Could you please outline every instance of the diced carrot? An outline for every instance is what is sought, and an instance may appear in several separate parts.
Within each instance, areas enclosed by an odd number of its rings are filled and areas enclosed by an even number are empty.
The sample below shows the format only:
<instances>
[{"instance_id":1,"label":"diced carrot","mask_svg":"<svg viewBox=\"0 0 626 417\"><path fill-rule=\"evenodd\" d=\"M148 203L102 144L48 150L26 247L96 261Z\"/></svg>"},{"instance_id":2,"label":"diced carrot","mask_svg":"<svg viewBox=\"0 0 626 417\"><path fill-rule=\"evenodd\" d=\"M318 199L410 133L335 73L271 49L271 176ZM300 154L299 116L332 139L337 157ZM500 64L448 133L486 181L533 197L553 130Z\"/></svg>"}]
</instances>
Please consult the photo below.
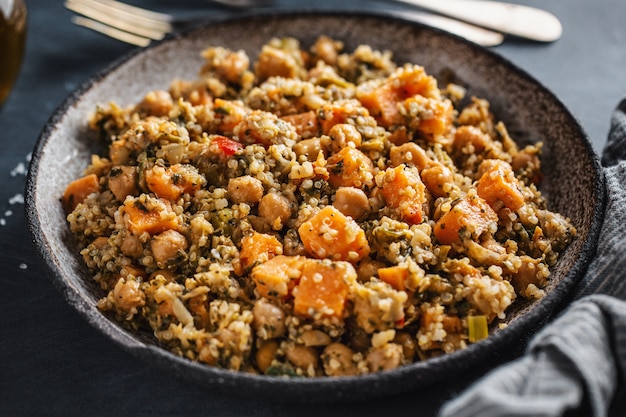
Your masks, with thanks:
<instances>
[{"instance_id":1,"label":"diced carrot","mask_svg":"<svg viewBox=\"0 0 626 417\"><path fill-rule=\"evenodd\" d=\"M276 237L272 235L255 232L253 234L245 237L241 241L240 259L243 268L246 269L255 264L264 262L270 259L276 255L280 255L283 251L283 247Z\"/></svg>"},{"instance_id":2,"label":"diced carrot","mask_svg":"<svg viewBox=\"0 0 626 417\"><path fill-rule=\"evenodd\" d=\"M262 297L282 299L289 296L300 278L306 257L300 256L292 256L278 255L256 266L252 269L251 276L255 284L257 293Z\"/></svg>"},{"instance_id":3,"label":"diced carrot","mask_svg":"<svg viewBox=\"0 0 626 417\"><path fill-rule=\"evenodd\" d=\"M438 241L442 244L452 244L462 241L462 232L466 232L472 236L478 236L488 229L490 225L498 220L498 216L488 204L483 199L478 196L466 196L453 206L451 210L442 216L436 223L433 232Z\"/></svg>"},{"instance_id":4,"label":"diced carrot","mask_svg":"<svg viewBox=\"0 0 626 417\"><path fill-rule=\"evenodd\" d=\"M404 266L399 266L395 265L397 266L386 267L378 269L378 275L379 279L391 285L395 289L399 291L404 291L406 287L405 286L405 281L408 277L408 267Z\"/></svg>"},{"instance_id":5,"label":"diced carrot","mask_svg":"<svg viewBox=\"0 0 626 417\"><path fill-rule=\"evenodd\" d=\"M423 218L423 205L426 200L425 187L416 168L401 164L394 168L388 168L384 174L381 191L386 203L391 207L399 209L402 220L414 224L418 224L422 222Z\"/></svg>"},{"instance_id":6,"label":"diced carrot","mask_svg":"<svg viewBox=\"0 0 626 417\"><path fill-rule=\"evenodd\" d=\"M64 205L67 211L73 211L79 203L83 202L87 196L100 190L98 177L94 174L90 174L75 180L68 185L65 190L62 199Z\"/></svg>"},{"instance_id":7,"label":"diced carrot","mask_svg":"<svg viewBox=\"0 0 626 417\"><path fill-rule=\"evenodd\" d=\"M310 111L291 115L282 116L281 118L286 121L292 124L295 127L297 134L306 139L307 138L317 137L319 134L320 127L316 112L314 111Z\"/></svg>"},{"instance_id":8,"label":"diced carrot","mask_svg":"<svg viewBox=\"0 0 626 417\"><path fill-rule=\"evenodd\" d=\"M169 201L160 199L154 208L148 209L139 199L129 200L128 198L120 209L129 229L133 234L138 235L146 232L152 235L160 233L164 231L172 229L176 230L179 226L176 214L173 210Z\"/></svg>"},{"instance_id":9,"label":"diced carrot","mask_svg":"<svg viewBox=\"0 0 626 417\"><path fill-rule=\"evenodd\" d=\"M156 166L145 171L145 179L147 187L160 198L171 200L176 200L186 193L192 195L202 187L205 182L204 177L197 172L196 168L189 165L177 164L166 168L160 166Z\"/></svg>"},{"instance_id":10,"label":"diced carrot","mask_svg":"<svg viewBox=\"0 0 626 417\"><path fill-rule=\"evenodd\" d=\"M476 189L479 196L486 200L488 204L497 211L503 205L513 211L516 211L524 205L524 197L520 188L519 183L512 169L509 164L503 161L494 161L489 162L486 172L481 176L476 185ZM482 165L488 161L484 161Z\"/></svg>"},{"instance_id":11,"label":"diced carrot","mask_svg":"<svg viewBox=\"0 0 626 417\"><path fill-rule=\"evenodd\" d=\"M322 259L328 258L356 263L369 254L370 248L364 230L352 219L343 214L333 206L327 206L301 225L298 230L302 242L307 252L317 258Z\"/></svg>"},{"instance_id":12,"label":"diced carrot","mask_svg":"<svg viewBox=\"0 0 626 417\"><path fill-rule=\"evenodd\" d=\"M353 266L347 262L336 262L308 259L304 264L301 277L298 285L294 292L294 313L303 316L315 319L332 318L342 319L350 287L350 283L356 280L357 274Z\"/></svg>"},{"instance_id":13,"label":"diced carrot","mask_svg":"<svg viewBox=\"0 0 626 417\"><path fill-rule=\"evenodd\" d=\"M345 147L337 153L330 156L327 160L326 168L329 173L329 184L335 188L342 187L353 187L362 188L367 184L372 182L374 169L373 163L369 157L357 149L350 147Z\"/></svg>"}]
</instances>

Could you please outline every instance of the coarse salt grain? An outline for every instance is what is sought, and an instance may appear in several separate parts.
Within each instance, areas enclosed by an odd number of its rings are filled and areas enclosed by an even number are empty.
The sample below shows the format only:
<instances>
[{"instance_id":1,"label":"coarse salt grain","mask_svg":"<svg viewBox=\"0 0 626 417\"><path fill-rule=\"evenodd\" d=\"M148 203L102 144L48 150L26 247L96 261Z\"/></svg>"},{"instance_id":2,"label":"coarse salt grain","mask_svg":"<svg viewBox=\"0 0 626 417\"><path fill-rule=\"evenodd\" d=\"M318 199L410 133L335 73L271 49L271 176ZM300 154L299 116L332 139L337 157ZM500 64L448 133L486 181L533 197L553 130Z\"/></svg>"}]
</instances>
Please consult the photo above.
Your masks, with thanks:
<instances>
[{"instance_id":1,"label":"coarse salt grain","mask_svg":"<svg viewBox=\"0 0 626 417\"><path fill-rule=\"evenodd\" d=\"M27 171L26 165L22 162L19 162L17 165L10 173L11 176L14 177L18 175L26 175Z\"/></svg>"},{"instance_id":2,"label":"coarse salt grain","mask_svg":"<svg viewBox=\"0 0 626 417\"><path fill-rule=\"evenodd\" d=\"M24 197L22 194L18 193L9 199L8 203L12 205L15 204L24 204Z\"/></svg>"}]
</instances>

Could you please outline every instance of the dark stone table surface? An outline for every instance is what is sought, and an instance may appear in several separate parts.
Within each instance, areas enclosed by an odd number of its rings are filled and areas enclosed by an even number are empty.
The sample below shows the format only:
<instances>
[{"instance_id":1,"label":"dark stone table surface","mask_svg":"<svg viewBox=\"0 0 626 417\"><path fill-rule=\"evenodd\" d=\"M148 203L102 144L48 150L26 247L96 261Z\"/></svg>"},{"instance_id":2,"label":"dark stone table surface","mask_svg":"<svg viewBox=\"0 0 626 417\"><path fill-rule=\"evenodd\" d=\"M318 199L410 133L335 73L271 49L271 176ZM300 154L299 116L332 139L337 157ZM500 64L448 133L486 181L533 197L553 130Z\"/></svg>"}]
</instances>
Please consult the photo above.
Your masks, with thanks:
<instances>
[{"instance_id":1,"label":"dark stone table surface","mask_svg":"<svg viewBox=\"0 0 626 417\"><path fill-rule=\"evenodd\" d=\"M471 370L456 377L406 394L363 402L319 405L275 404L262 400L209 391L178 379L130 355L89 326L64 300L46 275L31 242L24 214L23 195L29 156L46 121L63 99L83 81L133 48L70 24L70 14L59 0L26 0L29 7L29 27L26 56L21 74L13 93L0 112L0 306L0 416L276 416L380 416L390 414L397 416L434 416L442 403L452 397L482 374L483 370ZM563 21L564 36L553 44L540 44L510 40L492 49L524 69L556 94L580 122L599 153L605 141L612 110L626 94L626 2L622 0L521 0L517 2L549 9ZM373 1L324 1L282 0L277 7L288 9L316 8L328 10L338 7L345 10L400 8ZM199 13L208 7L203 1L135 0L134 3L165 11L182 10ZM215 16L227 15L230 11L219 9Z\"/></svg>"}]
</instances>

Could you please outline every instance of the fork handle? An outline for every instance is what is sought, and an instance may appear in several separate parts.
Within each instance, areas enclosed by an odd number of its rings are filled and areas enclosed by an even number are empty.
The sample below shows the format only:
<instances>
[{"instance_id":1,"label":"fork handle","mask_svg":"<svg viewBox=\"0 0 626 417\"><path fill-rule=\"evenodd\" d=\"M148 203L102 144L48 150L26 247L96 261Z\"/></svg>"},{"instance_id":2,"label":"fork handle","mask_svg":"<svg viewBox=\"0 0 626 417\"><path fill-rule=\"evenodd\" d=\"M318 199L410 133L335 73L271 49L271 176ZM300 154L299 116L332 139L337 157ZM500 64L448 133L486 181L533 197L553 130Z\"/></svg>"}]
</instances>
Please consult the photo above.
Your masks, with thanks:
<instances>
[{"instance_id":1,"label":"fork handle","mask_svg":"<svg viewBox=\"0 0 626 417\"><path fill-rule=\"evenodd\" d=\"M560 38L562 31L562 26L559 20L552 14L547 11L527 6L488 0L390 0L392 1L412 5L490 29L519 37L541 42L552 42Z\"/></svg>"}]
</instances>

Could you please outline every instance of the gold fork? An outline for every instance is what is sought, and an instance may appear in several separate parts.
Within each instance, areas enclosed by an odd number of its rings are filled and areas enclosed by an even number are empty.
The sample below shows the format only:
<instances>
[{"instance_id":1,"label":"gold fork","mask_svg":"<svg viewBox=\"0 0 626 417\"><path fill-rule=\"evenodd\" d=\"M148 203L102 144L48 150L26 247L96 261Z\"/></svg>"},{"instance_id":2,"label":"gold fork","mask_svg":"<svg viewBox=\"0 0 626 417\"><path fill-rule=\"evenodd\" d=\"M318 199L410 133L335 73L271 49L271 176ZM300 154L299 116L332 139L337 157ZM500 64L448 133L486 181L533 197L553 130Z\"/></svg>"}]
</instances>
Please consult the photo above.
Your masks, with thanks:
<instances>
[{"instance_id":1,"label":"gold fork","mask_svg":"<svg viewBox=\"0 0 626 417\"><path fill-rule=\"evenodd\" d=\"M148 46L151 42L161 40L168 34L192 25L196 25L200 22L210 20L208 16L193 17L187 19L153 11L134 6L114 0L65 0L65 7L80 15L71 17L73 23L96 31L115 39L134 45L142 47ZM433 14L411 10L413 11L395 11L390 13L407 19L445 30L484 46L494 46L502 43L504 36L500 33L482 28L453 19ZM220 4L224 4L229 0L219 0Z\"/></svg>"}]
</instances>

